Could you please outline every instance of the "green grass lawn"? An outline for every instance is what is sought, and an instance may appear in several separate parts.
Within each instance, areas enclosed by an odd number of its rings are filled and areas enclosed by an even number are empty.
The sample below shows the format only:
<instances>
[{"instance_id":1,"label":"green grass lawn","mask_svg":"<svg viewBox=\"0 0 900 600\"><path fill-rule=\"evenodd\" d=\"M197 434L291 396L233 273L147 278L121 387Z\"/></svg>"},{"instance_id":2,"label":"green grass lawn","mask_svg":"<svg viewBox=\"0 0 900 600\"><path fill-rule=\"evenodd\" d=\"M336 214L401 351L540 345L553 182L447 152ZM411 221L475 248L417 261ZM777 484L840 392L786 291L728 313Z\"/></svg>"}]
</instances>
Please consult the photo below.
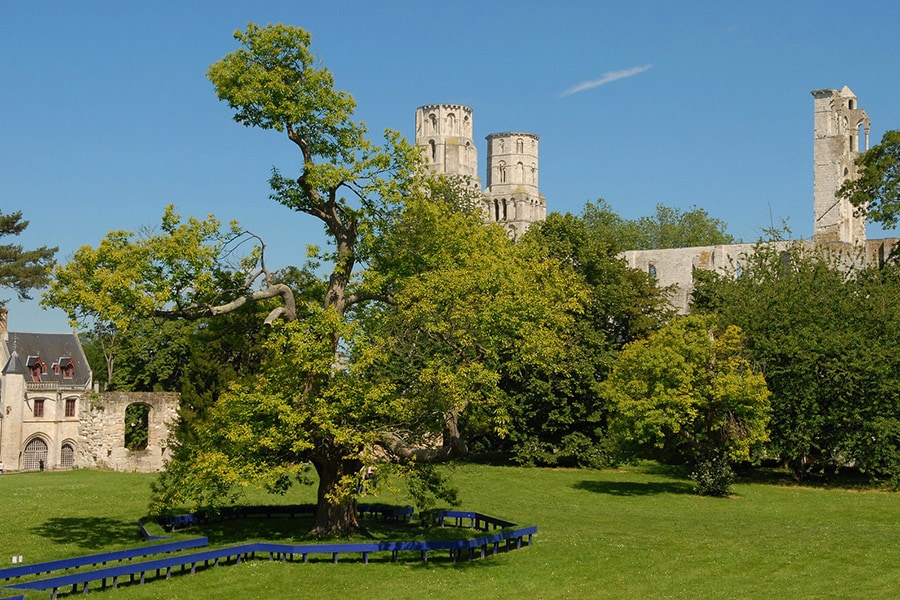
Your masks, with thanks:
<instances>
[{"instance_id":1,"label":"green grass lawn","mask_svg":"<svg viewBox=\"0 0 900 600\"><path fill-rule=\"evenodd\" d=\"M279 563L257 560L103 593L103 597L121 599L318 598L606 598L900 598L900 494L870 490L796 486L779 480L736 484L730 499L705 498L693 495L691 483L652 466L620 470L558 470L462 465L453 470L464 508L539 528L533 547L474 562L453 564L438 552L427 565L413 559L391 564L382 556L366 566L350 555L339 562ZM66 473L34 473L0 476L0 557L5 567L16 553L33 562L140 545L136 522L145 513L151 475L75 471ZM212 543L233 543L240 531L261 533L252 539L302 539L302 531L288 523L253 522L209 529ZM247 500L259 504L312 502L313 488L293 489L287 497L253 496ZM398 498L383 496L373 500L398 504ZM46 593L34 593L27 598L46 598Z\"/></svg>"}]
</instances>

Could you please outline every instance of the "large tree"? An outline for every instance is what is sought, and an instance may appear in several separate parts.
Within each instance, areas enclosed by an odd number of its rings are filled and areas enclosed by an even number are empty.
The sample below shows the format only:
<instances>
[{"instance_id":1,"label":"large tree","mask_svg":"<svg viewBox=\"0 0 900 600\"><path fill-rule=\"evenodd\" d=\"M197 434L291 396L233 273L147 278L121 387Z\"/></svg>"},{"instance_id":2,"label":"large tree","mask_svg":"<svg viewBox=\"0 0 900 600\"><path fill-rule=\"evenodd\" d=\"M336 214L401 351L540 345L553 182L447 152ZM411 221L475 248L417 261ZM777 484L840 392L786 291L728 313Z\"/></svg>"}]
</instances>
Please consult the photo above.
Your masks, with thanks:
<instances>
[{"instance_id":1,"label":"large tree","mask_svg":"<svg viewBox=\"0 0 900 600\"><path fill-rule=\"evenodd\" d=\"M881 143L871 148L856 159L858 170L858 177L846 181L836 194L848 200L870 219L881 224L886 228L893 229L900 218L900 130L889 130L883 135Z\"/></svg>"},{"instance_id":2,"label":"large tree","mask_svg":"<svg viewBox=\"0 0 900 600\"><path fill-rule=\"evenodd\" d=\"M554 263L527 253L527 246L514 246L498 228L484 228L477 214L439 199L454 188L421 175L418 151L390 131L382 148L367 141L365 126L352 120L354 102L348 94L334 89L332 76L309 51L310 35L301 29L276 24L262 28L252 24L234 36L243 46L211 67L208 74L221 98L234 109L237 122L283 133L299 152L297 173L288 178L275 169L270 180L273 200L322 222L332 245L317 259L330 267L317 305L299 304L293 287L274 278L265 264L265 245L233 224L225 229L214 219L183 221L169 208L159 231L138 235L114 231L99 246L113 248L99 263L89 247L59 272L50 302L67 306L71 316L86 310L123 328L134 315L195 319L215 318L258 302L277 302L264 320L272 326L264 347L260 374L236 382L229 393L222 394L156 488L155 505L159 509L185 502L217 502L245 484L283 490L307 461L318 472L317 532L347 531L357 527L355 504L360 467L382 459L420 463L450 459L467 451L459 424L463 412L502 429L503 411L486 409L503 403L495 384L502 364L515 361L520 369L552 357L582 294ZM236 265L225 260L240 242L258 242Z\"/></svg>"},{"instance_id":3,"label":"large tree","mask_svg":"<svg viewBox=\"0 0 900 600\"><path fill-rule=\"evenodd\" d=\"M32 289L45 287L49 282L49 275L54 263L54 256L59 248L43 246L32 250L25 250L21 245L13 244L0 244L0 287L4 287L15 291L20 300L27 300L31 298L30 293ZM5 214L0 210L0 238L10 235L16 236L22 233L29 225L29 221L23 221L21 211ZM6 304L7 300L0 299L0 308Z\"/></svg>"}]
</instances>

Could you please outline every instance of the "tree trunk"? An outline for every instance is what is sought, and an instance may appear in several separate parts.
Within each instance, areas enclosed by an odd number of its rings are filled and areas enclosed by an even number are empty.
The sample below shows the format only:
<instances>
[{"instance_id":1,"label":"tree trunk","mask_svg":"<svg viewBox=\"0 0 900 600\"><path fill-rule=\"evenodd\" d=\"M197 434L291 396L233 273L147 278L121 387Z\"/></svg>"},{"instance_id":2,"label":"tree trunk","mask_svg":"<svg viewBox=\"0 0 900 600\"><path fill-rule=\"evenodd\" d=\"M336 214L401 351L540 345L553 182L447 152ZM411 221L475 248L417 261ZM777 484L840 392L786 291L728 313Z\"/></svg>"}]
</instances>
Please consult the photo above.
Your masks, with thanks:
<instances>
[{"instance_id":1,"label":"tree trunk","mask_svg":"<svg viewBox=\"0 0 900 600\"><path fill-rule=\"evenodd\" d=\"M357 517L355 489L347 489L347 486L355 486L355 480L363 466L359 459L342 458L343 453L336 449L326 455L320 454L312 460L319 477L317 496L317 504L313 534L320 535L348 534L360 529ZM347 475L348 480L341 481Z\"/></svg>"}]
</instances>

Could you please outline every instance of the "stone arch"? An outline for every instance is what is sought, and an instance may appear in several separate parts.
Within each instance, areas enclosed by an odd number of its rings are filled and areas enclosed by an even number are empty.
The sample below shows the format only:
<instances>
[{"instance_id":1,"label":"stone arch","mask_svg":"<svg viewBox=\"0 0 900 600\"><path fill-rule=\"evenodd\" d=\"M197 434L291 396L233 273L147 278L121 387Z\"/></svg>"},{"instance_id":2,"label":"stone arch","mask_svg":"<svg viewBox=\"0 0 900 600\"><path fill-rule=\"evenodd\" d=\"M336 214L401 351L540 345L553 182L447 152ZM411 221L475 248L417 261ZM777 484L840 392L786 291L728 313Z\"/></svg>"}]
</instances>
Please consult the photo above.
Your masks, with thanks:
<instances>
[{"instance_id":1,"label":"stone arch","mask_svg":"<svg viewBox=\"0 0 900 600\"><path fill-rule=\"evenodd\" d=\"M430 113L428 118L431 126L431 131L434 135L439 133L438 121L437 117L434 113Z\"/></svg>"},{"instance_id":2,"label":"stone arch","mask_svg":"<svg viewBox=\"0 0 900 600\"><path fill-rule=\"evenodd\" d=\"M48 440L41 434L36 434L25 443L22 455L22 459L21 471L37 471L47 467L49 452L49 447Z\"/></svg>"},{"instance_id":3,"label":"stone arch","mask_svg":"<svg viewBox=\"0 0 900 600\"><path fill-rule=\"evenodd\" d=\"M516 153L521 154L524 152L524 142L522 138L517 138L516 143Z\"/></svg>"},{"instance_id":4,"label":"stone arch","mask_svg":"<svg viewBox=\"0 0 900 600\"><path fill-rule=\"evenodd\" d=\"M450 113L447 115L448 129L448 135L452 135L456 134L456 117L454 113Z\"/></svg>"}]
</instances>

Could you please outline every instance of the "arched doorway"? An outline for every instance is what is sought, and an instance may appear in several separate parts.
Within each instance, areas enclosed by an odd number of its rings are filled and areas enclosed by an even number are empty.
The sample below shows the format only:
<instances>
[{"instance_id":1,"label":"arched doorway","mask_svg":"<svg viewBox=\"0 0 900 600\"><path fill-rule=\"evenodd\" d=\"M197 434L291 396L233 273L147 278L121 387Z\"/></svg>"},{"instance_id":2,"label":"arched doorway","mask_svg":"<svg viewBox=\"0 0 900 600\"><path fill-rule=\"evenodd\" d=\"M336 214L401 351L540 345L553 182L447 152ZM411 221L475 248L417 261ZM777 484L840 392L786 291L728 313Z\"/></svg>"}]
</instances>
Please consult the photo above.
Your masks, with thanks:
<instances>
[{"instance_id":1,"label":"arched doorway","mask_svg":"<svg viewBox=\"0 0 900 600\"><path fill-rule=\"evenodd\" d=\"M74 446L71 442L66 442L61 446L60 459L60 467L63 468L70 469L74 467L75 451Z\"/></svg>"},{"instance_id":2,"label":"arched doorway","mask_svg":"<svg viewBox=\"0 0 900 600\"><path fill-rule=\"evenodd\" d=\"M28 442L23 453L23 471L33 471L40 470L42 463L46 469L48 457L48 445L42 438L35 438Z\"/></svg>"}]
</instances>

